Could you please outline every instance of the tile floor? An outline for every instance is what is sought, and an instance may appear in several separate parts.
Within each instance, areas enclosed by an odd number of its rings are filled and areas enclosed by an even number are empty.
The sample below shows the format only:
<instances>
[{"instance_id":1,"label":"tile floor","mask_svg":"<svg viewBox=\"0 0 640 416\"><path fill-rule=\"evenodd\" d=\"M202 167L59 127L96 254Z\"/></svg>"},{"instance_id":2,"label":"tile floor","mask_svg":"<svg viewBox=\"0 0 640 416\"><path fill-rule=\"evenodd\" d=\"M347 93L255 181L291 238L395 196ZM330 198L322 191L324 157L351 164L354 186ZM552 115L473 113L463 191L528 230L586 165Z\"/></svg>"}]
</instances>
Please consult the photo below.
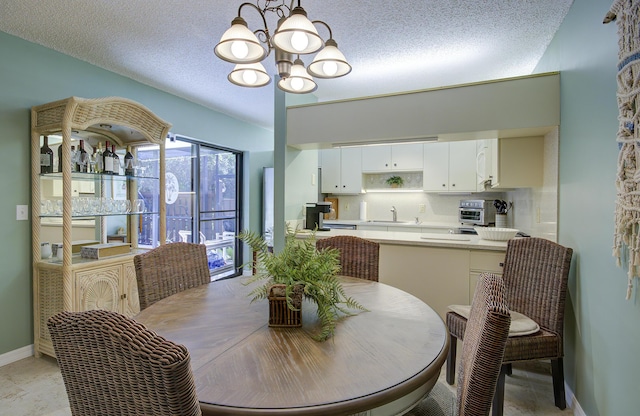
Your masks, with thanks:
<instances>
[{"instance_id":1,"label":"tile floor","mask_svg":"<svg viewBox=\"0 0 640 416\"><path fill-rule=\"evenodd\" d=\"M0 414L10 416L70 416L70 411L61 375L54 359L44 356L40 358L31 357L0 367ZM553 394L549 362L534 362L513 366L513 375L507 377L505 392L505 416L521 416L538 415L542 416L563 415L573 415L573 411L568 408L562 411L554 407ZM441 375L441 380L444 384L444 368Z\"/></svg>"}]
</instances>

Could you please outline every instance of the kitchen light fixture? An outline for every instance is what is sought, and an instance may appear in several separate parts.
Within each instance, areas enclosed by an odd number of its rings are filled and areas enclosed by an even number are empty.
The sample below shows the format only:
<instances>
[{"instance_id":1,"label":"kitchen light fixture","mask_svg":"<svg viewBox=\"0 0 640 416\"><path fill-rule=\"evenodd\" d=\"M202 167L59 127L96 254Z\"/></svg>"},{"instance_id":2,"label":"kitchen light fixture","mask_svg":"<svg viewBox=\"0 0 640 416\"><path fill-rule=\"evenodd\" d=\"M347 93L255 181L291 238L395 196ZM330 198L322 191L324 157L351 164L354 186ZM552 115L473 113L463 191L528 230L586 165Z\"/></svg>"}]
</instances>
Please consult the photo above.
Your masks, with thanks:
<instances>
[{"instance_id":1,"label":"kitchen light fixture","mask_svg":"<svg viewBox=\"0 0 640 416\"><path fill-rule=\"evenodd\" d=\"M261 62L274 50L277 69L280 79L277 86L287 92L300 94L316 91L317 85L311 76L325 79L341 77L349 73L352 69L333 38L331 29L324 21L310 21L299 0L297 6L293 8L294 0L289 5L285 4L286 0L266 0L261 8L259 0L255 4L243 2L239 7L237 17L232 20L231 27L224 34L214 50L215 54L221 59L236 64L228 78L231 83L245 87L259 87L269 84L271 79ZM244 6L249 6L258 11L265 27L252 32L240 14ZM276 13L279 19L275 33L271 36L268 27L266 13ZM300 55L319 52L306 70ZM324 25L329 33L329 39L324 43L314 24ZM293 55L298 55L294 62ZM266 50L262 45L266 44Z\"/></svg>"}]
</instances>

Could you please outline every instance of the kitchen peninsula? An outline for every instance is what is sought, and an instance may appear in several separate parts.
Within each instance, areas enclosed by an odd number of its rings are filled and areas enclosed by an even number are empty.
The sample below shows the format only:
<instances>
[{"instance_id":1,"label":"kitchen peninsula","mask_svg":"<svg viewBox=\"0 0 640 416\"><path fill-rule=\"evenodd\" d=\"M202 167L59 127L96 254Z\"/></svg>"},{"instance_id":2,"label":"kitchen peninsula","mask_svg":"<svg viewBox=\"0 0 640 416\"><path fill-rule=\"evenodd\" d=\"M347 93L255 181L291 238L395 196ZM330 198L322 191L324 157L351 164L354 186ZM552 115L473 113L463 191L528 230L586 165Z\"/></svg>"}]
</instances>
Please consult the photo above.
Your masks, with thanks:
<instances>
[{"instance_id":1,"label":"kitchen peninsula","mask_svg":"<svg viewBox=\"0 0 640 416\"><path fill-rule=\"evenodd\" d=\"M333 230L316 232L316 240L341 235L356 236L380 243L379 281L401 289L417 297L429 305L443 318L447 311L447 306L451 304L470 304L479 275L483 272L501 274L507 243L503 241L491 241L480 239L477 235L388 231L331 229ZM298 233L299 239L310 236L310 231L303 230Z\"/></svg>"}]
</instances>

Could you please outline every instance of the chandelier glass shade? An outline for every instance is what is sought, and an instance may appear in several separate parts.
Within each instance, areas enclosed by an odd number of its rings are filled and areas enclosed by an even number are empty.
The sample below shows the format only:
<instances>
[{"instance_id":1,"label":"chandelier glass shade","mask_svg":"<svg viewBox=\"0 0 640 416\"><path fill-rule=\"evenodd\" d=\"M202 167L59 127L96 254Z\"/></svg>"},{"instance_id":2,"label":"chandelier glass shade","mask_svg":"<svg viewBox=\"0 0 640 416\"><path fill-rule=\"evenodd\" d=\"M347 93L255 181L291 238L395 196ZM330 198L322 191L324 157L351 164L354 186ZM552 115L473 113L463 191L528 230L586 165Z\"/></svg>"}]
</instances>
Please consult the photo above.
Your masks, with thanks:
<instances>
[{"instance_id":1,"label":"chandelier glass shade","mask_svg":"<svg viewBox=\"0 0 640 416\"><path fill-rule=\"evenodd\" d=\"M316 56L307 69L308 72L312 75L319 78L334 78L343 76L349 73L352 68L348 63L343 53L337 48L337 44L333 39L329 39L325 44L325 46Z\"/></svg>"},{"instance_id":2,"label":"chandelier glass shade","mask_svg":"<svg viewBox=\"0 0 640 416\"><path fill-rule=\"evenodd\" d=\"M268 51L264 49L261 43L255 34L249 30L246 22L242 17L238 16L232 21L232 25L223 35L220 42L215 47L214 52L219 58L231 63L242 64L254 63L262 61L267 55Z\"/></svg>"},{"instance_id":3,"label":"chandelier glass shade","mask_svg":"<svg viewBox=\"0 0 640 416\"><path fill-rule=\"evenodd\" d=\"M250 3L242 3L238 10L238 16L234 18L229 29L225 31L220 41L214 48L214 53L222 60L236 64L227 79L234 84L246 87L258 87L270 84L271 78L261 62L274 50L277 69L280 79L277 84L280 89L297 94L314 92L318 87L312 76L328 79L344 76L351 71L351 67L333 39L331 29L324 21L310 21L300 3L294 8L292 0L288 6L285 0L266 0L263 7L258 7L261 2L257 0L257 5ZM251 32L241 14L243 7L252 7L260 13L265 27ZM270 36L265 14L269 12L276 13L279 17L278 25L274 35ZM300 55L310 54L320 51L306 70ZM329 33L329 38L325 43L316 30L316 24L325 26ZM297 59L293 61L293 55L297 55Z\"/></svg>"},{"instance_id":4,"label":"chandelier glass shade","mask_svg":"<svg viewBox=\"0 0 640 416\"><path fill-rule=\"evenodd\" d=\"M272 39L273 46L290 53L299 54L306 54L315 53L323 47L323 42L312 22L308 19L305 11L300 7L295 7L291 14L277 29Z\"/></svg>"},{"instance_id":5,"label":"chandelier glass shade","mask_svg":"<svg viewBox=\"0 0 640 416\"><path fill-rule=\"evenodd\" d=\"M317 89L317 85L311 76L307 72L302 61L299 58L294 61L293 67L292 65L289 76L285 78L281 78L278 83L278 87L283 90L290 93L301 94L313 92Z\"/></svg>"},{"instance_id":6,"label":"chandelier glass shade","mask_svg":"<svg viewBox=\"0 0 640 416\"><path fill-rule=\"evenodd\" d=\"M259 63L245 64L237 64L228 76L228 80L234 84L245 87L261 87L271 83L271 78L262 64L258 62Z\"/></svg>"}]
</instances>

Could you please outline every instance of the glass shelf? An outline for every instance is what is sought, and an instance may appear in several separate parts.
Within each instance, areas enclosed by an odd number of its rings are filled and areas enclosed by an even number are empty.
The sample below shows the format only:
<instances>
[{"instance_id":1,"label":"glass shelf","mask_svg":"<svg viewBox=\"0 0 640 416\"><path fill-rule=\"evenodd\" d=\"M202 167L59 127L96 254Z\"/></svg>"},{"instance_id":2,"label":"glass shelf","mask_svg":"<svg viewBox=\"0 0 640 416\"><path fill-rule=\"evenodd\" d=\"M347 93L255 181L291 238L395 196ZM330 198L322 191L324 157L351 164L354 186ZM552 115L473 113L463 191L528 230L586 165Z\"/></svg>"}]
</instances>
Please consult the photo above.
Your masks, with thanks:
<instances>
[{"instance_id":1,"label":"glass shelf","mask_svg":"<svg viewBox=\"0 0 640 416\"><path fill-rule=\"evenodd\" d=\"M159 179L158 177L144 176L116 175L97 173L75 172L71 172L73 180L94 180L98 179L133 180L148 179L155 180ZM53 179L57 179L62 180L63 175L62 172L55 172L53 173L41 173L40 176L42 178Z\"/></svg>"},{"instance_id":2,"label":"glass shelf","mask_svg":"<svg viewBox=\"0 0 640 416\"><path fill-rule=\"evenodd\" d=\"M72 215L72 219L92 219L95 217L107 217L120 216L127 215L125 216L140 215L156 215L160 212L153 212L145 211L143 212L116 213L98 213L90 214L92 213L80 214ZM43 214L38 217L43 218L62 218L62 214Z\"/></svg>"}]
</instances>

